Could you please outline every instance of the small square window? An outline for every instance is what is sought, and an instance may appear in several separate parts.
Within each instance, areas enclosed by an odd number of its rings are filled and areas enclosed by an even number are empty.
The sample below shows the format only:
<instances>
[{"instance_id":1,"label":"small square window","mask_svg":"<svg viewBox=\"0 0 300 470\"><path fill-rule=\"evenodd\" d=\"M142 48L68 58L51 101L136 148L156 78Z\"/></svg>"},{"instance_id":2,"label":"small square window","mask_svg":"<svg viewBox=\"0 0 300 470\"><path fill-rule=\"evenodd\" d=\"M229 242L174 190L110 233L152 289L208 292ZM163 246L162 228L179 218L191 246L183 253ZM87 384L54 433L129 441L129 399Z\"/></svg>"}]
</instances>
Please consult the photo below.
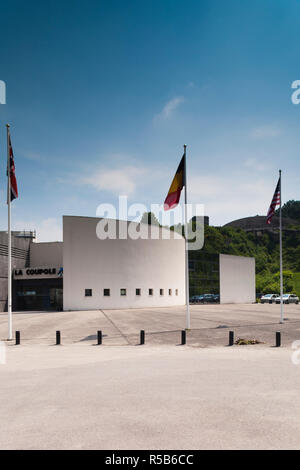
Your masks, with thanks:
<instances>
[{"instance_id":1,"label":"small square window","mask_svg":"<svg viewBox=\"0 0 300 470\"><path fill-rule=\"evenodd\" d=\"M103 295L106 296L110 296L110 289L105 288L104 290L103 288Z\"/></svg>"},{"instance_id":2,"label":"small square window","mask_svg":"<svg viewBox=\"0 0 300 470\"><path fill-rule=\"evenodd\" d=\"M172 294L172 289L169 289L169 296L173 295Z\"/></svg>"},{"instance_id":3,"label":"small square window","mask_svg":"<svg viewBox=\"0 0 300 470\"><path fill-rule=\"evenodd\" d=\"M85 296L88 297L92 296L92 289L85 289Z\"/></svg>"},{"instance_id":4,"label":"small square window","mask_svg":"<svg viewBox=\"0 0 300 470\"><path fill-rule=\"evenodd\" d=\"M127 289L123 288L121 289L120 290L120 295L122 296L126 296L126 290Z\"/></svg>"},{"instance_id":5,"label":"small square window","mask_svg":"<svg viewBox=\"0 0 300 470\"><path fill-rule=\"evenodd\" d=\"M149 290L149 296L152 296L153 294L153 290L151 287Z\"/></svg>"},{"instance_id":6,"label":"small square window","mask_svg":"<svg viewBox=\"0 0 300 470\"><path fill-rule=\"evenodd\" d=\"M160 289L160 296L163 296L164 294L164 289Z\"/></svg>"},{"instance_id":7,"label":"small square window","mask_svg":"<svg viewBox=\"0 0 300 470\"><path fill-rule=\"evenodd\" d=\"M141 295L141 289L140 288L136 288L136 295L139 296Z\"/></svg>"},{"instance_id":8,"label":"small square window","mask_svg":"<svg viewBox=\"0 0 300 470\"><path fill-rule=\"evenodd\" d=\"M178 296L178 289L175 290L175 295Z\"/></svg>"}]
</instances>

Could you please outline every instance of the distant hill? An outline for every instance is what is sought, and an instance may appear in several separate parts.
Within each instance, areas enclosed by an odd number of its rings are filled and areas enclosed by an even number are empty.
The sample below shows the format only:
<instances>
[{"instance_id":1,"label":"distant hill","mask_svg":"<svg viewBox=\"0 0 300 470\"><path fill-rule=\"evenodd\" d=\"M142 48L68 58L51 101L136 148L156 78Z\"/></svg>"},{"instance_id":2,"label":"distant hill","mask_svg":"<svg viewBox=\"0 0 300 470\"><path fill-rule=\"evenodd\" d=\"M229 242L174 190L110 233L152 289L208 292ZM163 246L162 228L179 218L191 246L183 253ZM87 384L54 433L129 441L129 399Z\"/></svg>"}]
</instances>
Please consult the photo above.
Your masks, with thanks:
<instances>
[{"instance_id":1,"label":"distant hill","mask_svg":"<svg viewBox=\"0 0 300 470\"><path fill-rule=\"evenodd\" d=\"M237 228L241 229L245 231L264 231L266 230L271 231L279 229L279 216L276 215L275 214L269 226L266 222L266 216L257 215L252 217L247 217L240 219L238 219L224 225L224 227L230 227ZM293 226L296 226L300 224L298 220L287 217L282 217L282 225L285 230Z\"/></svg>"},{"instance_id":2,"label":"distant hill","mask_svg":"<svg viewBox=\"0 0 300 470\"><path fill-rule=\"evenodd\" d=\"M251 231L255 232L260 231L273 231L279 229L279 208L275 214L269 226L266 222L266 215L262 216L258 215L251 217L247 217L240 219L235 220L223 226L226 227L230 227L239 228L246 231ZM297 227L295 226L300 226L300 201L290 200L284 204L282 208L282 225L285 230L291 229Z\"/></svg>"}]
</instances>

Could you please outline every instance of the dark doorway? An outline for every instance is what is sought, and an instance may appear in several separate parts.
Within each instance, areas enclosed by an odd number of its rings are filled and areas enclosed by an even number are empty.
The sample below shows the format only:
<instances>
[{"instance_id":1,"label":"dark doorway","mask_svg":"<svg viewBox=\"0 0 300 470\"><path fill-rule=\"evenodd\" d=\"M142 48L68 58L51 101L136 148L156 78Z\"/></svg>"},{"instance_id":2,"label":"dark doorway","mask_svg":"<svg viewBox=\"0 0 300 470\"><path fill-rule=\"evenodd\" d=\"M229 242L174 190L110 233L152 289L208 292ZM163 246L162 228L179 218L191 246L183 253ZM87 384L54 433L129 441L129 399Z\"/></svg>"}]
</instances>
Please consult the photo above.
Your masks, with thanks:
<instances>
[{"instance_id":1,"label":"dark doorway","mask_svg":"<svg viewBox=\"0 0 300 470\"><path fill-rule=\"evenodd\" d=\"M14 282L13 289L13 310L17 311L28 310L54 310L52 311L62 310L63 306L63 279L49 279L41 279L19 280Z\"/></svg>"}]
</instances>

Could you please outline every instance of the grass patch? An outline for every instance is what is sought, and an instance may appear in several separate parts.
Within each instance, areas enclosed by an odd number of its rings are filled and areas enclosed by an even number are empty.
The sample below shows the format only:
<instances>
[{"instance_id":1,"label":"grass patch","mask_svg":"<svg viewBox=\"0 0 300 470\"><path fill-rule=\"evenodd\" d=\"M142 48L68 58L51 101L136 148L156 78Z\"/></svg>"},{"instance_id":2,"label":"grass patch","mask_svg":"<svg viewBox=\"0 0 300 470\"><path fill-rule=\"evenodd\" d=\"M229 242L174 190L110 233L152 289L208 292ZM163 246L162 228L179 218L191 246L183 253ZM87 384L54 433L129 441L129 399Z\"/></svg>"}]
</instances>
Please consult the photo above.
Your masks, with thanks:
<instances>
[{"instance_id":1,"label":"grass patch","mask_svg":"<svg viewBox=\"0 0 300 470\"><path fill-rule=\"evenodd\" d=\"M235 342L236 345L251 345L258 344L262 344L264 343L256 339L250 339L238 338Z\"/></svg>"}]
</instances>

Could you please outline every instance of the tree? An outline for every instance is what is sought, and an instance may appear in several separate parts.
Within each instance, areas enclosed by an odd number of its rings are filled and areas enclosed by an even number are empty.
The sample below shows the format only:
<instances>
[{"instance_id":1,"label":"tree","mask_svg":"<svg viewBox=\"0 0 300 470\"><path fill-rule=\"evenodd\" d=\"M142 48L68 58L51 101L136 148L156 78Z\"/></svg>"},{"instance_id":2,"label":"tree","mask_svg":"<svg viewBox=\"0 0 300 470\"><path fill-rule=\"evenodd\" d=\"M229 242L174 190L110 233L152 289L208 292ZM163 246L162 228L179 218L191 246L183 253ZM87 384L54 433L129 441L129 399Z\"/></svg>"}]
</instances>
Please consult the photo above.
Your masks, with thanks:
<instances>
[{"instance_id":1,"label":"tree","mask_svg":"<svg viewBox=\"0 0 300 470\"><path fill-rule=\"evenodd\" d=\"M156 216L151 212L145 212L142 217L140 223L151 225L161 226Z\"/></svg>"},{"instance_id":2,"label":"tree","mask_svg":"<svg viewBox=\"0 0 300 470\"><path fill-rule=\"evenodd\" d=\"M300 201L292 200L287 201L282 207L282 216L290 218L296 220L300 222ZM277 210L275 215L279 215L279 210Z\"/></svg>"},{"instance_id":3,"label":"tree","mask_svg":"<svg viewBox=\"0 0 300 470\"><path fill-rule=\"evenodd\" d=\"M281 273L277 272L272 275L270 273L262 274L258 274L256 277L256 286L257 292L264 293L264 294L271 293L280 293L280 274ZM283 285L284 293L288 293L293 291L294 286L293 277L293 273L290 271L283 271Z\"/></svg>"}]
</instances>

